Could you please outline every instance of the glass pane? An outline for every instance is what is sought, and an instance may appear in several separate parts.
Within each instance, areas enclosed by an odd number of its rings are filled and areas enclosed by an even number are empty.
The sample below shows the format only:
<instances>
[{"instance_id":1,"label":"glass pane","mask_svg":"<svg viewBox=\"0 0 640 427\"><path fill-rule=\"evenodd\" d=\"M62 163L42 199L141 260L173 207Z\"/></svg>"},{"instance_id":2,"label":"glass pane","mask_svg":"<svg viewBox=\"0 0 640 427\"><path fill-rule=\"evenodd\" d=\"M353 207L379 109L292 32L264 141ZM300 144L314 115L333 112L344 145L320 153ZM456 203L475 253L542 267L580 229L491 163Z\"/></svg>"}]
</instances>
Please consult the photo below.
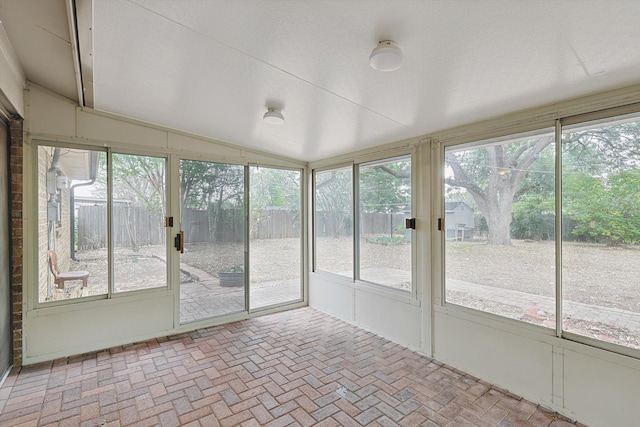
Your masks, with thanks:
<instances>
[{"instance_id":1,"label":"glass pane","mask_svg":"<svg viewBox=\"0 0 640 427\"><path fill-rule=\"evenodd\" d=\"M563 158L562 235L563 329L578 334L634 348L640 349L640 118L636 117L611 119L606 122L585 124L563 129Z\"/></svg>"},{"instance_id":2,"label":"glass pane","mask_svg":"<svg viewBox=\"0 0 640 427\"><path fill-rule=\"evenodd\" d=\"M245 213L244 202L245 182L243 166L181 159L180 167L181 228L185 237L185 249L180 261L181 278L180 293L180 323L186 323L245 310Z\"/></svg>"},{"instance_id":3,"label":"glass pane","mask_svg":"<svg viewBox=\"0 0 640 427\"><path fill-rule=\"evenodd\" d=\"M487 142L468 148L449 147L445 152L445 249L446 301L491 313L548 327L555 328L555 173L555 148L553 132Z\"/></svg>"},{"instance_id":4,"label":"glass pane","mask_svg":"<svg viewBox=\"0 0 640 427\"><path fill-rule=\"evenodd\" d=\"M352 167L324 171L315 173L315 271L321 270L353 278L353 178Z\"/></svg>"},{"instance_id":5,"label":"glass pane","mask_svg":"<svg viewBox=\"0 0 640 427\"><path fill-rule=\"evenodd\" d=\"M164 218L166 210L166 162L165 158L123 154L112 154L112 178L112 231L114 288L115 292L120 292L163 287L167 285L166 246L166 230L164 226Z\"/></svg>"},{"instance_id":6,"label":"glass pane","mask_svg":"<svg viewBox=\"0 0 640 427\"><path fill-rule=\"evenodd\" d=\"M62 300L107 293L108 275L107 238L106 153L94 151L45 146L39 146L38 151L38 208L39 302Z\"/></svg>"},{"instance_id":7,"label":"glass pane","mask_svg":"<svg viewBox=\"0 0 640 427\"><path fill-rule=\"evenodd\" d=\"M250 167L250 174L250 292L250 308L253 309L302 299L301 276L301 171L256 167Z\"/></svg>"},{"instance_id":8,"label":"glass pane","mask_svg":"<svg viewBox=\"0 0 640 427\"><path fill-rule=\"evenodd\" d=\"M411 157L405 157L401 159L359 166L359 253L360 279L407 291L411 291L411 229L405 229L405 219L411 218Z\"/></svg>"}]
</instances>

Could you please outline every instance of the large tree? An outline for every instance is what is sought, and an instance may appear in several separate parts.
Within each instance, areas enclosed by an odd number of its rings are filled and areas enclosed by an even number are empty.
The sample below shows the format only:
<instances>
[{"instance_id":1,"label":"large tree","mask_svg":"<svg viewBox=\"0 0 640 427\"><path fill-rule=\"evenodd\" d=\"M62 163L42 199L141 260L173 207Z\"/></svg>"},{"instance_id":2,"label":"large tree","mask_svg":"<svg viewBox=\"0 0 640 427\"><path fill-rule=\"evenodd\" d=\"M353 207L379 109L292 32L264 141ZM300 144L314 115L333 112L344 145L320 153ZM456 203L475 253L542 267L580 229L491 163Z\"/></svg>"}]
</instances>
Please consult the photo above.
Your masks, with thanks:
<instances>
[{"instance_id":1,"label":"large tree","mask_svg":"<svg viewBox=\"0 0 640 427\"><path fill-rule=\"evenodd\" d=\"M456 188L461 188L470 194L487 222L489 243L507 245L511 243L511 225L514 203L521 199L531 204L533 195L537 195L541 206L550 206L549 198L554 198L553 193L548 191L549 182L544 183L538 182L530 177L531 168L545 152L555 155L552 149L554 137L550 135L537 138L505 143L497 143L469 149L446 151L445 160L450 172L445 179L446 184ZM604 178L624 170L640 168L640 121L626 120L589 128L565 132L562 138L563 170ZM535 185L545 185L546 189L536 188Z\"/></svg>"},{"instance_id":2,"label":"large tree","mask_svg":"<svg viewBox=\"0 0 640 427\"><path fill-rule=\"evenodd\" d=\"M452 151L446 152L445 162L451 169L451 175L445 178L445 183L453 187L461 187L470 193L487 222L488 230L488 243L506 245L511 244L510 228L514 199L522 181L531 166L538 158L545 148L555 141L552 135L535 139L530 139L519 142L492 145L456 152Z\"/></svg>"}]
</instances>

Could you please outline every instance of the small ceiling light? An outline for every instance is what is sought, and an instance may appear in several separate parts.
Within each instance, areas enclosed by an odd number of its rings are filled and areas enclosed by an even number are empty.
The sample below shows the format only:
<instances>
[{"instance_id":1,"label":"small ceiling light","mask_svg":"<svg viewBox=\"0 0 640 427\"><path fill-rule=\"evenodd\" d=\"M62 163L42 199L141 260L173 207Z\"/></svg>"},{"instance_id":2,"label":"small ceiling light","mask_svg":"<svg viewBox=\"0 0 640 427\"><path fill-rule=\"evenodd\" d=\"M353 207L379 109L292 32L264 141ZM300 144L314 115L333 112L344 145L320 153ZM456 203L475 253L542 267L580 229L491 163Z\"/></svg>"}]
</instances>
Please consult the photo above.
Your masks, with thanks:
<instances>
[{"instance_id":1,"label":"small ceiling light","mask_svg":"<svg viewBox=\"0 0 640 427\"><path fill-rule=\"evenodd\" d=\"M263 118L264 122L271 124L282 124L284 121L284 117L279 109L273 108L268 108L266 113L264 114Z\"/></svg>"},{"instance_id":2,"label":"small ceiling light","mask_svg":"<svg viewBox=\"0 0 640 427\"><path fill-rule=\"evenodd\" d=\"M403 62L403 54L401 50L395 42L389 40L379 41L377 46L372 50L369 60L369 64L374 70L381 71L393 71L399 69Z\"/></svg>"}]
</instances>

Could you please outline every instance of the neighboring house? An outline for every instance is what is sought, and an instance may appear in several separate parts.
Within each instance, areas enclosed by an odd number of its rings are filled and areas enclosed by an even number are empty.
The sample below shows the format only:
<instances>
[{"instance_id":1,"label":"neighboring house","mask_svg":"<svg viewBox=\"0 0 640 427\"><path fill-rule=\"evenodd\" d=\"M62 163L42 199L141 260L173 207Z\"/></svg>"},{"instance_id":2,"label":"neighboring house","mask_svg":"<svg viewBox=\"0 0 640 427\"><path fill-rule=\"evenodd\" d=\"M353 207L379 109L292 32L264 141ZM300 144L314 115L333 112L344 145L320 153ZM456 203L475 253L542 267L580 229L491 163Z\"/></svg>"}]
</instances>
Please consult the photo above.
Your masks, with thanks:
<instances>
[{"instance_id":1,"label":"neighboring house","mask_svg":"<svg viewBox=\"0 0 640 427\"><path fill-rule=\"evenodd\" d=\"M469 240L473 238L473 231L475 224L474 212L470 206L464 202L445 202L445 220L446 238L449 240Z\"/></svg>"}]
</instances>

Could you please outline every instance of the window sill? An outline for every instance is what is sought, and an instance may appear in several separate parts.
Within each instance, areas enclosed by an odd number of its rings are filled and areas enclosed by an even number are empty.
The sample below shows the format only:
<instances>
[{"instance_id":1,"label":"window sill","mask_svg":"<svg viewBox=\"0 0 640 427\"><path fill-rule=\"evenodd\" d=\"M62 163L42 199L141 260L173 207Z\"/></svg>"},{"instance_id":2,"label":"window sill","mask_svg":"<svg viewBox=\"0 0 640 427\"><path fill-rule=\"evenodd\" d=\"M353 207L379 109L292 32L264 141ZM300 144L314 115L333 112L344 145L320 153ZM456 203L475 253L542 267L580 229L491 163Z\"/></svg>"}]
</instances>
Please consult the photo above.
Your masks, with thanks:
<instances>
[{"instance_id":1,"label":"window sill","mask_svg":"<svg viewBox=\"0 0 640 427\"><path fill-rule=\"evenodd\" d=\"M30 316L44 316L61 312L66 312L81 311L101 307L108 305L156 298L173 297L172 293L165 287L140 291L122 293L109 299L106 294L69 300L65 300L48 303L40 303L35 307L31 308L28 312Z\"/></svg>"}]
</instances>

